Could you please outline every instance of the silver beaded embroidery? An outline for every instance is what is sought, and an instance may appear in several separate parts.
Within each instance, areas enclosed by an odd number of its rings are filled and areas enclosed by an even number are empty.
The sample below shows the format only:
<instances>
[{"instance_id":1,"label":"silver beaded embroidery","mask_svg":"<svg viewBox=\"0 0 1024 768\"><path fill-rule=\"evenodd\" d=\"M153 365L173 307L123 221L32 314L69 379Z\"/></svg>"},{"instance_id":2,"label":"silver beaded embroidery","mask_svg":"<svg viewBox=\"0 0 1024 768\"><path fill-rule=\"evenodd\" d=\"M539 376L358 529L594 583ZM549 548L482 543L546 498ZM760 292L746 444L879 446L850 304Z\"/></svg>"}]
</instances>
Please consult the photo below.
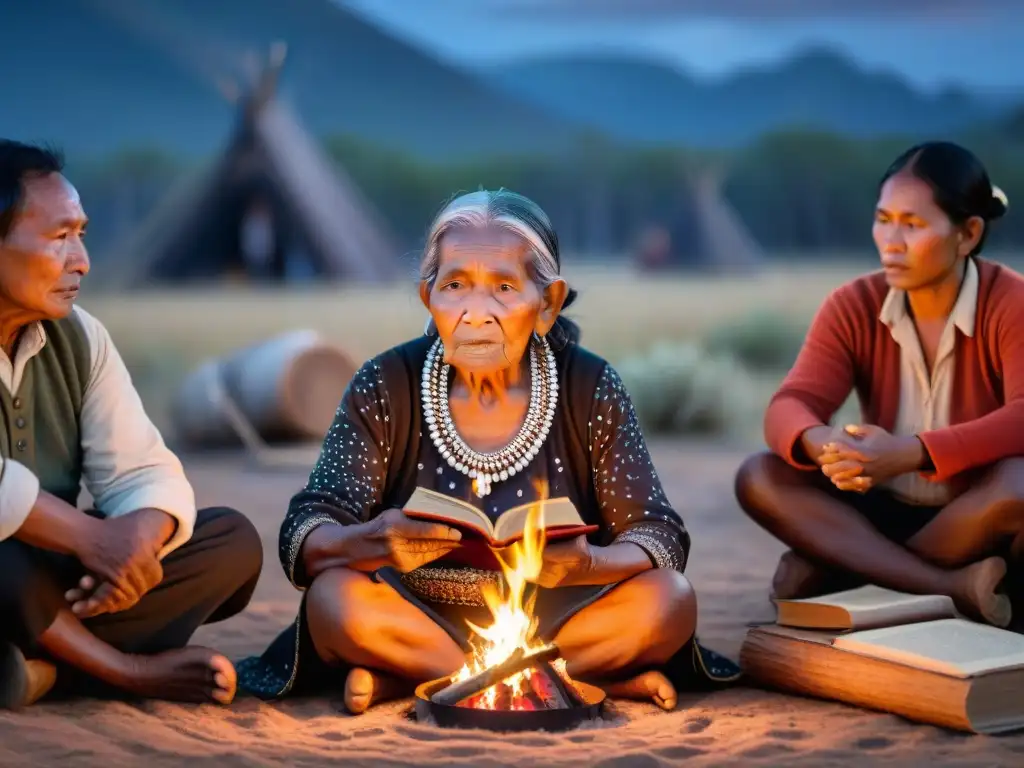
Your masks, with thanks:
<instances>
[{"instance_id":1,"label":"silver beaded embroidery","mask_svg":"<svg viewBox=\"0 0 1024 768\"><path fill-rule=\"evenodd\" d=\"M352 524L365 521L369 512L381 499L386 469L391 453L386 424L390 421L391 412L379 362L371 359L361 367L352 378L325 438L319 457L304 489L293 498L280 533L279 554L283 568L295 587L302 589L294 580L297 560L304 540L315 528L329 520L341 524Z\"/></svg>"},{"instance_id":2,"label":"silver beaded embroidery","mask_svg":"<svg viewBox=\"0 0 1024 768\"><path fill-rule=\"evenodd\" d=\"M685 560L680 558L678 540L663 524L637 523L615 538L615 542L630 542L639 546L647 552L659 568L673 569L682 572L685 568Z\"/></svg>"},{"instance_id":3,"label":"silver beaded embroidery","mask_svg":"<svg viewBox=\"0 0 1024 768\"><path fill-rule=\"evenodd\" d=\"M480 607L486 605L484 597L484 584L500 591L503 583L501 573L497 571L490 571L466 567L453 568L445 567L422 567L404 574L401 578L404 584L420 597L434 603Z\"/></svg>"},{"instance_id":4,"label":"silver beaded embroidery","mask_svg":"<svg viewBox=\"0 0 1024 768\"><path fill-rule=\"evenodd\" d=\"M317 513L304 518L291 535L287 561L287 574L290 582L300 590L305 589L296 582L295 571L302 545L309 534L315 529L324 524L338 524L338 520L326 513Z\"/></svg>"}]
</instances>

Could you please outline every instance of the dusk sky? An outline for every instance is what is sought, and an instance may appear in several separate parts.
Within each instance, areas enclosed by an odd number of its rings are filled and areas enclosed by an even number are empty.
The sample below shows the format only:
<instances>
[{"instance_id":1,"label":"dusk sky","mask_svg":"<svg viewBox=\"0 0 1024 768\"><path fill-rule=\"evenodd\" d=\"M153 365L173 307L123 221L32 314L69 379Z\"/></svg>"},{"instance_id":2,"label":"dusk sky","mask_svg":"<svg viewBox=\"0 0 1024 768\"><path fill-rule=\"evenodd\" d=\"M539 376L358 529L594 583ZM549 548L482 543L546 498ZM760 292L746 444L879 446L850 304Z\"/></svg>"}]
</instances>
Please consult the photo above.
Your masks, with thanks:
<instances>
[{"instance_id":1,"label":"dusk sky","mask_svg":"<svg viewBox=\"0 0 1024 768\"><path fill-rule=\"evenodd\" d=\"M701 75L718 75L738 67L776 60L809 45L825 44L846 52L869 67L895 70L925 88L953 81L985 89L1024 92L1024 49L1019 40L1024 23L1024 0L724 0L338 0L405 38L457 62L469 63L498 61L533 54L545 54L608 47L662 59Z\"/></svg>"}]
</instances>

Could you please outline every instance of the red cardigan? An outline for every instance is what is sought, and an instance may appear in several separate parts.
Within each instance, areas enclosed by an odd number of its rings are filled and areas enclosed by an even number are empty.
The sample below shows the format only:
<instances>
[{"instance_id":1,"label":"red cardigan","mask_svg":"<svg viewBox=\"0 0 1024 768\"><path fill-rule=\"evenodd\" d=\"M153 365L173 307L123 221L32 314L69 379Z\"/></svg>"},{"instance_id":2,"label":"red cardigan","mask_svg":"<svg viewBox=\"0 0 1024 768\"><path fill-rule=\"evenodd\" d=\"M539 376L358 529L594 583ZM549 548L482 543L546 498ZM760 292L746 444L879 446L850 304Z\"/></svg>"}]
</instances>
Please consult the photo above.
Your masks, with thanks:
<instances>
[{"instance_id":1,"label":"red cardigan","mask_svg":"<svg viewBox=\"0 0 1024 768\"><path fill-rule=\"evenodd\" d=\"M797 468L812 469L799 447L799 438L806 429L826 424L855 388L860 402L863 421L892 431L899 406L900 380L900 348L878 316L889 289L880 270L849 282L831 293L814 318L798 358L767 407L764 426L766 441L771 450ZM949 427L919 434L934 463L935 471L924 475L934 481L946 481L968 471L979 469L1005 458L1024 455L1024 277L1002 265L978 258L979 283L975 335L970 338L956 330L954 380ZM973 472L956 480L969 481Z\"/></svg>"}]
</instances>

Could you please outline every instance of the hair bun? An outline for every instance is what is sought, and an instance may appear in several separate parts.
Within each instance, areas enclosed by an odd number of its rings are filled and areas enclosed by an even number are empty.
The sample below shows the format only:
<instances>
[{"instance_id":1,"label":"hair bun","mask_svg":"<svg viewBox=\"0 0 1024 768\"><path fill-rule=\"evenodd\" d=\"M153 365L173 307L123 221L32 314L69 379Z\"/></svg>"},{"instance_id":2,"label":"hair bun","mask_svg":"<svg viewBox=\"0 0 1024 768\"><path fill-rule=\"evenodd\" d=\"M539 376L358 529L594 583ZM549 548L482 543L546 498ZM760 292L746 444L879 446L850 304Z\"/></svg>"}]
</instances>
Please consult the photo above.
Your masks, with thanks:
<instances>
[{"instance_id":1,"label":"hair bun","mask_svg":"<svg viewBox=\"0 0 1024 768\"><path fill-rule=\"evenodd\" d=\"M1008 197L1002 189L994 185L992 187L992 195L990 209L987 219L991 220L1001 218L1007 211L1009 207Z\"/></svg>"}]
</instances>

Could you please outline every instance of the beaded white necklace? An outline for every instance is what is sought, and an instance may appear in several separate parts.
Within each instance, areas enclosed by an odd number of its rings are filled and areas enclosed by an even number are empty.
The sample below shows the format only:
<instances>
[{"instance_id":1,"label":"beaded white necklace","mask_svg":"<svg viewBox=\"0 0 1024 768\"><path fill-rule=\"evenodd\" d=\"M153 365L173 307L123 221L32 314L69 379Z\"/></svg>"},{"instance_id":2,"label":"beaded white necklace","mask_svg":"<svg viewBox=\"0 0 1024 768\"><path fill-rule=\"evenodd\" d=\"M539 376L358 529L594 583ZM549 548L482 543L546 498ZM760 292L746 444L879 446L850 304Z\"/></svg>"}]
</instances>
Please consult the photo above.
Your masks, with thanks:
<instances>
[{"instance_id":1,"label":"beaded white necklace","mask_svg":"<svg viewBox=\"0 0 1024 768\"><path fill-rule=\"evenodd\" d=\"M490 494L492 483L506 480L524 469L539 452L551 429L558 398L558 377L555 357L546 339L530 344L531 395L526 417L518 433L508 445L494 453L481 453L470 448L458 433L452 419L448 400L450 365L443 362L443 344L438 338L428 352L422 371L421 398L424 416L433 444L447 464L472 479L474 492L481 498Z\"/></svg>"}]
</instances>

